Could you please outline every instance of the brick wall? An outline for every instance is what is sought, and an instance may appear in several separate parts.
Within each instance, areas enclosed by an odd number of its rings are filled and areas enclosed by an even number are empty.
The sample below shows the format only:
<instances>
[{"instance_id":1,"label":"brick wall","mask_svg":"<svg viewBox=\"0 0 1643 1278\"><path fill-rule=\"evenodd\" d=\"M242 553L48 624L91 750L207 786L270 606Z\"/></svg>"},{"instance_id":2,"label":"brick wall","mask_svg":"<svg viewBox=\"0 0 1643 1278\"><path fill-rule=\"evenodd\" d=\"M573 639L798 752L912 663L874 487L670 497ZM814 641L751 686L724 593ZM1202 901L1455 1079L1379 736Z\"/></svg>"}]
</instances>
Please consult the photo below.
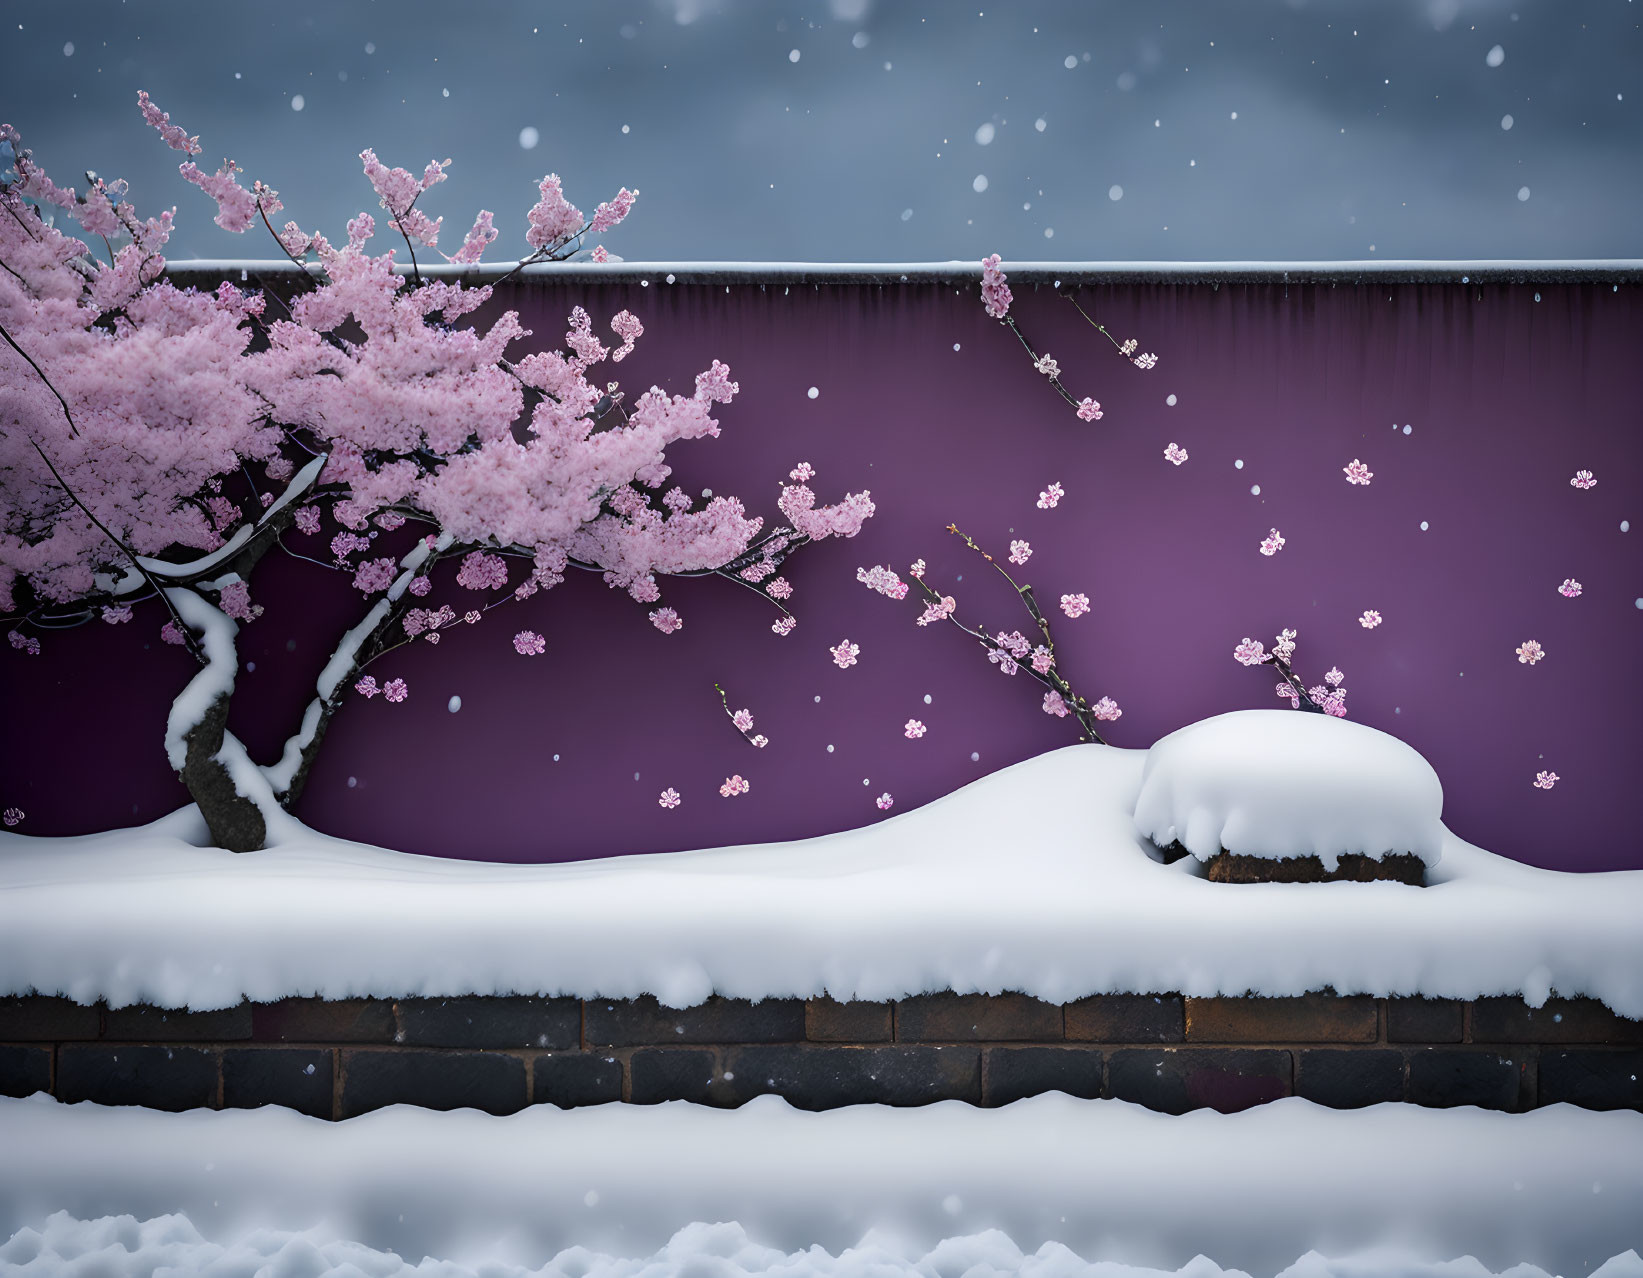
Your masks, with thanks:
<instances>
[{"instance_id":1,"label":"brick wall","mask_svg":"<svg viewBox=\"0 0 1643 1278\"><path fill-rule=\"evenodd\" d=\"M693 1009L671 1010L648 998L617 1000L517 997L330 1001L294 999L201 1013L141 1006L113 1009L39 996L0 998L0 1094L22 1096L46 1089L60 1099L180 1110L281 1104L318 1117L343 1118L395 1103L509 1113L531 1104L651 1103L679 1099L731 1108L768 1092L811 1110L864 1102L913 1105L952 1098L990 1106L1049 1091L1130 1100L1171 1114L1206 1107L1229 1111L1292 1094L1340 1109L1389 1100L1521 1110L1562 1101L1597 1109L1643 1108L1643 1022L1624 1020L1593 999L1554 1000L1537 1010L1512 997L1459 1001L1310 995L1292 998L1199 998L1174 995L1110 995L1059 1005L1012 993L994 996L938 993L892 1002L714 999Z\"/></svg>"}]
</instances>

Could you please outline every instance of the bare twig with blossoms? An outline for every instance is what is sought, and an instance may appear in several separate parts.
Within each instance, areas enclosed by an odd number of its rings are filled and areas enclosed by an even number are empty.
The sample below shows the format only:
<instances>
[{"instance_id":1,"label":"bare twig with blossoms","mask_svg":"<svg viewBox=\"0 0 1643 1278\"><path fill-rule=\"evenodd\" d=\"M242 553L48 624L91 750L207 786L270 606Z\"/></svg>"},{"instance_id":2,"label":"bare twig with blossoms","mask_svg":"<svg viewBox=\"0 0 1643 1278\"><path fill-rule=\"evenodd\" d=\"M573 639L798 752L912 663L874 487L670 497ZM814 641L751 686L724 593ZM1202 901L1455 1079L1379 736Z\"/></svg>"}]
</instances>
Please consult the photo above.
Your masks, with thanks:
<instances>
[{"instance_id":1,"label":"bare twig with blossoms","mask_svg":"<svg viewBox=\"0 0 1643 1278\"><path fill-rule=\"evenodd\" d=\"M986 313L1009 328L1032 359L1034 368L1048 379L1051 386L1075 412L1079 419L1087 422L1101 419L1103 415L1100 403L1089 397L1077 398L1062 383L1059 362L1047 352L1040 353L1021 331L1010 311L1014 296L1007 283L1008 276L1000 269L1000 256L994 254L982 260L982 299ZM1127 359L1145 372L1157 366L1158 357L1151 353L1137 354L1138 342L1132 337L1121 342L1088 314L1072 295L1063 293L1063 297Z\"/></svg>"},{"instance_id":2,"label":"bare twig with blossoms","mask_svg":"<svg viewBox=\"0 0 1643 1278\"><path fill-rule=\"evenodd\" d=\"M1323 683L1307 690L1293 672L1291 662L1295 649L1296 630L1286 628L1277 637L1269 654L1258 641L1245 637L1233 650L1234 659L1244 666L1270 664L1281 674L1283 681L1275 686L1278 697L1291 701L1291 708L1342 717L1346 715L1344 676L1338 668L1333 668L1325 674Z\"/></svg>"},{"instance_id":3,"label":"bare twig with blossoms","mask_svg":"<svg viewBox=\"0 0 1643 1278\"><path fill-rule=\"evenodd\" d=\"M738 733L751 745L757 748L763 748L769 744L768 738L753 731L754 721L751 711L745 708L730 711L727 695L721 686L715 682L714 687L719 693L725 713Z\"/></svg>"},{"instance_id":4,"label":"bare twig with blossoms","mask_svg":"<svg viewBox=\"0 0 1643 1278\"><path fill-rule=\"evenodd\" d=\"M777 632L791 632L790 583L776 575L787 556L810 541L855 535L874 508L867 491L821 506L801 463L776 503L788 523L768 529L733 496L699 502L669 481L668 446L720 434L715 414L740 388L716 359L686 395L651 388L629 406L618 383L589 376L600 363L620 364L644 332L638 316L620 311L603 341L583 307L573 308L561 349L509 354L528 333L511 310L482 326L472 318L494 289L421 279L417 247L437 251L441 222L417 206L424 193L447 178L445 160L414 174L360 152L364 175L412 257L410 280L396 266L392 249L373 257L374 218L363 212L348 222L345 245L274 219L284 206L272 186L243 187L232 159L211 175L187 159L178 172L217 202L217 225L241 233L260 221L302 273L296 296L223 284L213 293L178 289L163 277L173 212L140 220L121 183L92 178L84 195L53 183L8 124L0 128L0 367L0 620L15 651L38 654L42 633L95 620L122 625L149 599L166 608L161 640L183 646L201 666L170 714L166 751L221 847L251 850L297 801L331 720L351 687L365 700L407 701L408 680L376 664L415 641L438 645L445 633L560 583L572 568L596 573L643 605L659 604L663 577L715 575L757 592L778 608ZM360 619L341 636L278 761L260 766L225 727L239 667L235 634L264 611L252 598L253 569L273 551L349 576L364 601ZM526 263L561 260L626 217L637 193L624 189L585 218L550 173L525 219ZM195 156L200 143L142 93L137 108L170 148ZM482 209L450 263L476 263L498 235L491 212ZM479 598L467 606L430 602L436 566L454 566L454 586ZM523 628L510 641L520 657L543 654L543 636ZM676 609L658 605L648 615L663 634L684 624ZM52 206L86 232L85 241L58 230Z\"/></svg>"},{"instance_id":5,"label":"bare twig with blossoms","mask_svg":"<svg viewBox=\"0 0 1643 1278\"><path fill-rule=\"evenodd\" d=\"M1074 690L1056 662L1054 641L1049 623L1037 602L1031 585L1018 583L1008 570L968 535L951 523L946 529L987 562L1005 579L1027 610L1042 642L1036 642L1019 631L989 633L966 624L958 618L956 600L929 585L925 561L917 560L908 571L925 595L925 607L915 623L921 627L946 620L976 641L987 655L987 660L1008 677L1023 671L1047 689L1041 707L1045 713L1058 718L1072 717L1081 729L1080 739L1108 745L1095 723L1119 719L1123 712L1109 696L1092 704ZM897 601L907 597L911 588L889 567L858 568L856 579L876 592ZM1061 606L1070 618L1076 618L1089 608L1087 596L1062 595ZM1025 541L1011 541L1010 563L1024 565L1032 555L1031 545ZM912 739L924 735L924 724L909 719L904 734Z\"/></svg>"}]
</instances>

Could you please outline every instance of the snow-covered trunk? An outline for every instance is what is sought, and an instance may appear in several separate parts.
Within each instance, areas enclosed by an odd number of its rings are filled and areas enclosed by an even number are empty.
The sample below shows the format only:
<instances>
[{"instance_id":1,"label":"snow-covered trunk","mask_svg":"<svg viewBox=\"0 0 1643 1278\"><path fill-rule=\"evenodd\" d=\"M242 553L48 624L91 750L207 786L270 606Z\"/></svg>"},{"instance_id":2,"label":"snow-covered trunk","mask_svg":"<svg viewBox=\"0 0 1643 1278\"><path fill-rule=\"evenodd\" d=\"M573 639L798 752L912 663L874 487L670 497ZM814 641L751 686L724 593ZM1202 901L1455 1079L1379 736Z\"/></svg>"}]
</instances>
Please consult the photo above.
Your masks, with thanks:
<instances>
[{"instance_id":1,"label":"snow-covered trunk","mask_svg":"<svg viewBox=\"0 0 1643 1278\"><path fill-rule=\"evenodd\" d=\"M401 572L384 596L376 602L361 621L346 633L316 681L316 695L305 709L299 730L287 740L279 762L262 770L283 809L289 811L299 799L333 717L362 667L403 640L402 622L414 599L408 588L415 577L430 570L453 540L447 533L430 545L423 540L400 561Z\"/></svg>"}]
</instances>

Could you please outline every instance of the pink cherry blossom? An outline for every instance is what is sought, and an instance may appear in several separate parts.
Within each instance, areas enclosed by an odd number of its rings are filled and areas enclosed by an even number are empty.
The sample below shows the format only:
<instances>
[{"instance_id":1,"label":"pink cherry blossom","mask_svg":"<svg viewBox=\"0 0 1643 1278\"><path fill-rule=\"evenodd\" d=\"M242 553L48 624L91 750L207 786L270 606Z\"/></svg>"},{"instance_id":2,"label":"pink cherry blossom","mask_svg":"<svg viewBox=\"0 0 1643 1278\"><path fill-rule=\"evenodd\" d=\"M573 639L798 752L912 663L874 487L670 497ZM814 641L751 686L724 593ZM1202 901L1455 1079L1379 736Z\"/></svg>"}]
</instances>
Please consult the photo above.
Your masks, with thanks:
<instances>
[{"instance_id":1,"label":"pink cherry blossom","mask_svg":"<svg viewBox=\"0 0 1643 1278\"><path fill-rule=\"evenodd\" d=\"M1285 545L1285 540L1276 528L1272 528L1268 537L1261 542L1260 549L1261 554L1269 557L1274 555Z\"/></svg>"},{"instance_id":2,"label":"pink cherry blossom","mask_svg":"<svg viewBox=\"0 0 1643 1278\"><path fill-rule=\"evenodd\" d=\"M1233 652L1234 658L1242 665L1249 666L1262 663L1266 658L1265 647L1256 640L1246 637L1235 647Z\"/></svg>"},{"instance_id":3,"label":"pink cherry blossom","mask_svg":"<svg viewBox=\"0 0 1643 1278\"><path fill-rule=\"evenodd\" d=\"M8 639L13 649L23 651L30 655L39 655L41 648L38 638L24 635L16 629L8 631Z\"/></svg>"},{"instance_id":4,"label":"pink cherry blossom","mask_svg":"<svg viewBox=\"0 0 1643 1278\"><path fill-rule=\"evenodd\" d=\"M381 690L374 676L368 674L361 677L354 685L356 691L368 699L375 697Z\"/></svg>"},{"instance_id":5,"label":"pink cherry blossom","mask_svg":"<svg viewBox=\"0 0 1643 1278\"><path fill-rule=\"evenodd\" d=\"M748 738L750 744L757 748L765 748L769 743L768 738L762 734L756 734Z\"/></svg>"},{"instance_id":6,"label":"pink cherry blossom","mask_svg":"<svg viewBox=\"0 0 1643 1278\"><path fill-rule=\"evenodd\" d=\"M1571 485L1583 490L1593 488L1597 482L1590 470L1579 470L1570 481Z\"/></svg>"},{"instance_id":7,"label":"pink cherry blossom","mask_svg":"<svg viewBox=\"0 0 1643 1278\"><path fill-rule=\"evenodd\" d=\"M1359 619L1360 625L1366 629L1372 629L1380 625L1382 621L1382 615L1377 610L1366 610Z\"/></svg>"},{"instance_id":8,"label":"pink cherry blossom","mask_svg":"<svg viewBox=\"0 0 1643 1278\"><path fill-rule=\"evenodd\" d=\"M745 734L752 730L754 719L749 709L743 708L732 713L731 718L733 725L741 732Z\"/></svg>"},{"instance_id":9,"label":"pink cherry blossom","mask_svg":"<svg viewBox=\"0 0 1643 1278\"><path fill-rule=\"evenodd\" d=\"M296 509L294 516L294 522L299 532L305 535L315 535L320 531L321 523L321 512L317 506L307 505Z\"/></svg>"},{"instance_id":10,"label":"pink cherry blossom","mask_svg":"<svg viewBox=\"0 0 1643 1278\"><path fill-rule=\"evenodd\" d=\"M793 586L783 577L777 577L766 585L766 592L773 598L785 600L793 595Z\"/></svg>"},{"instance_id":11,"label":"pink cherry blossom","mask_svg":"<svg viewBox=\"0 0 1643 1278\"><path fill-rule=\"evenodd\" d=\"M138 96L139 109L146 123L157 130L166 144L173 149L190 154L198 154L201 150L197 136L191 137L181 128L170 123L170 116L153 104L146 92L139 91Z\"/></svg>"},{"instance_id":12,"label":"pink cherry blossom","mask_svg":"<svg viewBox=\"0 0 1643 1278\"><path fill-rule=\"evenodd\" d=\"M1296 645L1297 632L1293 629L1285 628L1275 639L1273 647L1273 655L1287 663L1292 660Z\"/></svg>"},{"instance_id":13,"label":"pink cherry blossom","mask_svg":"<svg viewBox=\"0 0 1643 1278\"><path fill-rule=\"evenodd\" d=\"M337 534L332 538L330 545L333 554L340 560L357 551L369 549L371 544L368 538L360 536L353 532L344 531Z\"/></svg>"},{"instance_id":14,"label":"pink cherry blossom","mask_svg":"<svg viewBox=\"0 0 1643 1278\"><path fill-rule=\"evenodd\" d=\"M1053 652L1046 646L1040 645L1033 650L1031 661L1032 668L1039 674L1045 674L1054 667L1055 663Z\"/></svg>"},{"instance_id":15,"label":"pink cherry blossom","mask_svg":"<svg viewBox=\"0 0 1643 1278\"><path fill-rule=\"evenodd\" d=\"M624 186L611 201L599 204L590 223L591 234L599 235L621 223L628 214L639 194L637 190L630 191Z\"/></svg>"},{"instance_id":16,"label":"pink cherry blossom","mask_svg":"<svg viewBox=\"0 0 1643 1278\"><path fill-rule=\"evenodd\" d=\"M923 627L950 617L956 609L956 602L953 596L944 596L938 601L927 604L925 611L916 621L917 625Z\"/></svg>"},{"instance_id":17,"label":"pink cherry blossom","mask_svg":"<svg viewBox=\"0 0 1643 1278\"><path fill-rule=\"evenodd\" d=\"M1580 582L1570 578L1565 580L1558 589L1560 594L1570 598L1578 597L1584 591Z\"/></svg>"},{"instance_id":18,"label":"pink cherry blossom","mask_svg":"<svg viewBox=\"0 0 1643 1278\"><path fill-rule=\"evenodd\" d=\"M895 572L887 566L879 565L871 569L857 568L856 579L881 595L897 600L905 598L910 587L899 578Z\"/></svg>"},{"instance_id":19,"label":"pink cherry blossom","mask_svg":"<svg viewBox=\"0 0 1643 1278\"><path fill-rule=\"evenodd\" d=\"M545 638L538 633L530 630L525 630L516 634L513 640L513 646L518 654L526 656L540 655L545 652Z\"/></svg>"},{"instance_id":20,"label":"pink cherry blossom","mask_svg":"<svg viewBox=\"0 0 1643 1278\"><path fill-rule=\"evenodd\" d=\"M501 556L474 551L464 557L456 579L458 585L476 591L501 588L507 584L507 563Z\"/></svg>"},{"instance_id":21,"label":"pink cherry blossom","mask_svg":"<svg viewBox=\"0 0 1643 1278\"><path fill-rule=\"evenodd\" d=\"M1046 353L1035 361L1034 366L1037 371L1053 380L1059 377L1060 370L1057 361Z\"/></svg>"},{"instance_id":22,"label":"pink cherry blossom","mask_svg":"<svg viewBox=\"0 0 1643 1278\"><path fill-rule=\"evenodd\" d=\"M789 479L799 483L805 483L815 476L816 472L808 462L801 462L789 472Z\"/></svg>"},{"instance_id":23,"label":"pink cherry blossom","mask_svg":"<svg viewBox=\"0 0 1643 1278\"><path fill-rule=\"evenodd\" d=\"M493 223L493 213L483 210L478 215L457 253L450 257L450 261L457 264L479 263L485 250L497 237L498 233Z\"/></svg>"},{"instance_id":24,"label":"pink cherry blossom","mask_svg":"<svg viewBox=\"0 0 1643 1278\"><path fill-rule=\"evenodd\" d=\"M1368 486L1372 478L1372 473L1368 468L1366 464L1356 458L1343 469L1348 484Z\"/></svg>"},{"instance_id":25,"label":"pink cherry blossom","mask_svg":"<svg viewBox=\"0 0 1643 1278\"><path fill-rule=\"evenodd\" d=\"M398 677L385 684L382 690L386 700L395 703L404 701L408 695L408 686L405 680Z\"/></svg>"},{"instance_id":26,"label":"pink cherry blossom","mask_svg":"<svg viewBox=\"0 0 1643 1278\"><path fill-rule=\"evenodd\" d=\"M590 260L596 263L607 263L610 259L607 251L601 243L592 250Z\"/></svg>"},{"instance_id":27,"label":"pink cherry blossom","mask_svg":"<svg viewBox=\"0 0 1643 1278\"><path fill-rule=\"evenodd\" d=\"M550 173L543 178L538 185L540 198L527 215L528 228L526 238L531 248L540 251L554 249L581 231L584 219L580 211L564 198L560 177Z\"/></svg>"},{"instance_id":28,"label":"pink cherry blossom","mask_svg":"<svg viewBox=\"0 0 1643 1278\"><path fill-rule=\"evenodd\" d=\"M1344 680L1344 674L1337 668L1331 668L1324 676L1325 682L1332 687L1338 688Z\"/></svg>"},{"instance_id":29,"label":"pink cherry blossom","mask_svg":"<svg viewBox=\"0 0 1643 1278\"><path fill-rule=\"evenodd\" d=\"M1027 563L1032 553L1032 548L1029 542L1022 540L1012 540L1010 546L1009 563L1023 565Z\"/></svg>"},{"instance_id":30,"label":"pink cherry blossom","mask_svg":"<svg viewBox=\"0 0 1643 1278\"><path fill-rule=\"evenodd\" d=\"M1150 353L1144 353L1133 358L1132 362L1139 368L1143 370L1149 370L1156 366L1158 362L1158 355Z\"/></svg>"},{"instance_id":31,"label":"pink cherry blossom","mask_svg":"<svg viewBox=\"0 0 1643 1278\"><path fill-rule=\"evenodd\" d=\"M659 806L665 809L673 809L678 807L681 801L681 797L678 791L670 787L662 792L658 799Z\"/></svg>"},{"instance_id":32,"label":"pink cherry blossom","mask_svg":"<svg viewBox=\"0 0 1643 1278\"><path fill-rule=\"evenodd\" d=\"M860 649L859 645L845 639L829 650L836 666L841 669L846 669L856 664Z\"/></svg>"},{"instance_id":33,"label":"pink cherry blossom","mask_svg":"<svg viewBox=\"0 0 1643 1278\"><path fill-rule=\"evenodd\" d=\"M469 610L464 615L463 619L466 624L477 624L482 618L482 614L476 610Z\"/></svg>"},{"instance_id":34,"label":"pink cherry blossom","mask_svg":"<svg viewBox=\"0 0 1643 1278\"><path fill-rule=\"evenodd\" d=\"M432 591L432 580L424 574L413 578L409 584L408 589L411 594L418 597L425 597Z\"/></svg>"},{"instance_id":35,"label":"pink cherry blossom","mask_svg":"<svg viewBox=\"0 0 1643 1278\"><path fill-rule=\"evenodd\" d=\"M1173 441L1166 446L1163 454L1166 459L1176 466L1183 464L1190 457L1186 450Z\"/></svg>"},{"instance_id":36,"label":"pink cherry blossom","mask_svg":"<svg viewBox=\"0 0 1643 1278\"><path fill-rule=\"evenodd\" d=\"M1126 357L1133 356L1134 352L1138 349L1138 340L1132 337L1127 339L1120 345L1119 349L1121 354Z\"/></svg>"},{"instance_id":37,"label":"pink cherry blossom","mask_svg":"<svg viewBox=\"0 0 1643 1278\"><path fill-rule=\"evenodd\" d=\"M393 558L382 557L360 563L353 581L355 588L366 594L374 594L384 592L391 586L397 575L397 563Z\"/></svg>"},{"instance_id":38,"label":"pink cherry blossom","mask_svg":"<svg viewBox=\"0 0 1643 1278\"><path fill-rule=\"evenodd\" d=\"M1019 671L1019 664L1005 650L995 647L988 650L988 661L997 665L1001 672L1008 676L1014 676Z\"/></svg>"},{"instance_id":39,"label":"pink cherry blossom","mask_svg":"<svg viewBox=\"0 0 1643 1278\"><path fill-rule=\"evenodd\" d=\"M663 607L649 613L649 619L654 627L665 635L673 633L682 627L682 619L676 610L670 607Z\"/></svg>"},{"instance_id":40,"label":"pink cherry blossom","mask_svg":"<svg viewBox=\"0 0 1643 1278\"><path fill-rule=\"evenodd\" d=\"M1100 404L1091 398L1085 397L1079 404L1076 411L1076 415L1080 420L1087 421L1100 420L1103 415Z\"/></svg>"},{"instance_id":41,"label":"pink cherry blossom","mask_svg":"<svg viewBox=\"0 0 1643 1278\"><path fill-rule=\"evenodd\" d=\"M1054 509L1065 494L1060 482L1052 482L1047 488L1039 494L1037 505L1039 509Z\"/></svg>"},{"instance_id":42,"label":"pink cherry blossom","mask_svg":"<svg viewBox=\"0 0 1643 1278\"><path fill-rule=\"evenodd\" d=\"M118 624L130 621L132 617L132 610L130 606L110 606L104 605L101 609L101 619L108 624Z\"/></svg>"},{"instance_id":43,"label":"pink cherry blossom","mask_svg":"<svg viewBox=\"0 0 1643 1278\"><path fill-rule=\"evenodd\" d=\"M226 160L214 175L206 173L190 160L180 166L179 173L185 180L198 187L217 202L219 211L214 220L223 229L237 233L250 229L257 215L257 197L240 186L234 174L240 170L232 160ZM263 205L272 213L278 206L278 200L270 200Z\"/></svg>"},{"instance_id":44,"label":"pink cherry blossom","mask_svg":"<svg viewBox=\"0 0 1643 1278\"><path fill-rule=\"evenodd\" d=\"M715 358L709 370L698 375L695 380L697 400L704 403L730 403L734 395L739 392L739 383L729 379L729 368Z\"/></svg>"},{"instance_id":45,"label":"pink cherry blossom","mask_svg":"<svg viewBox=\"0 0 1643 1278\"><path fill-rule=\"evenodd\" d=\"M918 739L923 737L927 732L926 726L923 722L916 719L909 719L904 726L904 736L908 739Z\"/></svg>"},{"instance_id":46,"label":"pink cherry blossom","mask_svg":"<svg viewBox=\"0 0 1643 1278\"><path fill-rule=\"evenodd\" d=\"M889 810L893 805L893 796L888 792L884 792L877 798L876 803L877 807L881 810Z\"/></svg>"},{"instance_id":47,"label":"pink cherry blossom","mask_svg":"<svg viewBox=\"0 0 1643 1278\"><path fill-rule=\"evenodd\" d=\"M243 622L250 622L261 616L264 610L263 605L251 603L249 584L243 581L236 581L226 586L222 591L219 598L219 605L224 613L230 617Z\"/></svg>"},{"instance_id":48,"label":"pink cherry blossom","mask_svg":"<svg viewBox=\"0 0 1643 1278\"><path fill-rule=\"evenodd\" d=\"M1544 651L1538 642L1532 639L1526 641L1515 650L1520 663L1532 665L1538 663L1545 655Z\"/></svg>"},{"instance_id":49,"label":"pink cherry blossom","mask_svg":"<svg viewBox=\"0 0 1643 1278\"><path fill-rule=\"evenodd\" d=\"M926 571L926 562L921 558L914 561L909 570L910 575L916 579L922 580Z\"/></svg>"},{"instance_id":50,"label":"pink cherry blossom","mask_svg":"<svg viewBox=\"0 0 1643 1278\"><path fill-rule=\"evenodd\" d=\"M999 632L994 637L995 642L1012 656L1018 659L1025 659L1031 650L1031 642L1017 630L1010 632Z\"/></svg>"},{"instance_id":51,"label":"pink cherry blossom","mask_svg":"<svg viewBox=\"0 0 1643 1278\"><path fill-rule=\"evenodd\" d=\"M1067 716L1070 712L1069 708L1060 693L1055 691L1050 691L1044 695L1042 706L1043 712L1058 718Z\"/></svg>"},{"instance_id":52,"label":"pink cherry blossom","mask_svg":"<svg viewBox=\"0 0 1643 1278\"><path fill-rule=\"evenodd\" d=\"M1104 696L1090 708L1094 719L1103 721L1114 721L1121 717L1123 712L1112 698Z\"/></svg>"},{"instance_id":53,"label":"pink cherry blossom","mask_svg":"<svg viewBox=\"0 0 1643 1278\"><path fill-rule=\"evenodd\" d=\"M1335 690L1325 691L1319 702L1326 713L1335 717L1346 717L1345 692L1344 688Z\"/></svg>"},{"instance_id":54,"label":"pink cherry blossom","mask_svg":"<svg viewBox=\"0 0 1643 1278\"><path fill-rule=\"evenodd\" d=\"M0 819L6 827L14 827L21 823L25 817L23 810L14 806L8 806L0 815Z\"/></svg>"},{"instance_id":55,"label":"pink cherry blossom","mask_svg":"<svg viewBox=\"0 0 1643 1278\"><path fill-rule=\"evenodd\" d=\"M727 778L719 791L722 797L734 797L749 791L750 783L738 774Z\"/></svg>"},{"instance_id":56,"label":"pink cherry blossom","mask_svg":"<svg viewBox=\"0 0 1643 1278\"><path fill-rule=\"evenodd\" d=\"M1539 771L1533 784L1535 788L1550 790L1560 778L1554 771Z\"/></svg>"},{"instance_id":57,"label":"pink cherry blossom","mask_svg":"<svg viewBox=\"0 0 1643 1278\"><path fill-rule=\"evenodd\" d=\"M1276 694L1281 698L1288 699L1291 703L1292 708L1299 708L1300 698L1293 686L1286 681L1280 681L1276 686Z\"/></svg>"},{"instance_id":58,"label":"pink cherry blossom","mask_svg":"<svg viewBox=\"0 0 1643 1278\"><path fill-rule=\"evenodd\" d=\"M1063 612L1070 618L1075 619L1088 611L1090 606L1090 601L1087 595L1081 592L1074 594L1065 594L1061 596L1060 605Z\"/></svg>"},{"instance_id":59,"label":"pink cherry blossom","mask_svg":"<svg viewBox=\"0 0 1643 1278\"><path fill-rule=\"evenodd\" d=\"M1000 256L996 253L981 261L982 271L981 290L986 313L993 318L1001 320L1007 316L1013 298L1006 282L1007 276L1000 268Z\"/></svg>"},{"instance_id":60,"label":"pink cherry blossom","mask_svg":"<svg viewBox=\"0 0 1643 1278\"><path fill-rule=\"evenodd\" d=\"M779 619L772 624L771 628L774 633L783 636L790 635L797 625L796 619L790 615Z\"/></svg>"},{"instance_id":61,"label":"pink cherry blossom","mask_svg":"<svg viewBox=\"0 0 1643 1278\"><path fill-rule=\"evenodd\" d=\"M169 620L161 627L160 636L163 642L173 645L183 645L186 641L184 634L175 621Z\"/></svg>"}]
</instances>

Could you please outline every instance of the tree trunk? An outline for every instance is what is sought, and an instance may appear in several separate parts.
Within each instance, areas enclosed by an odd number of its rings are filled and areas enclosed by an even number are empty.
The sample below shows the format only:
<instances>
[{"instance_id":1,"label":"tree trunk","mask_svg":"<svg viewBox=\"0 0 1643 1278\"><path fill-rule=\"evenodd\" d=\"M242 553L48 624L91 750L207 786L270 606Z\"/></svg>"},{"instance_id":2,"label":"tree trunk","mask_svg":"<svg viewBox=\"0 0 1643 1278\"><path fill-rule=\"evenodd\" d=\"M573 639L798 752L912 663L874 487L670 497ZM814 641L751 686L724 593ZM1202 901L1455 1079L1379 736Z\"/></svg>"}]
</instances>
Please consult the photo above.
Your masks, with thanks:
<instances>
[{"instance_id":1,"label":"tree trunk","mask_svg":"<svg viewBox=\"0 0 1643 1278\"><path fill-rule=\"evenodd\" d=\"M266 822L256 803L239 794L229 771L218 756L223 748L231 696L225 693L215 699L200 721L185 734L186 760L179 775L205 820L213 843L217 846L235 852L255 851L263 848L267 835Z\"/></svg>"}]
</instances>

